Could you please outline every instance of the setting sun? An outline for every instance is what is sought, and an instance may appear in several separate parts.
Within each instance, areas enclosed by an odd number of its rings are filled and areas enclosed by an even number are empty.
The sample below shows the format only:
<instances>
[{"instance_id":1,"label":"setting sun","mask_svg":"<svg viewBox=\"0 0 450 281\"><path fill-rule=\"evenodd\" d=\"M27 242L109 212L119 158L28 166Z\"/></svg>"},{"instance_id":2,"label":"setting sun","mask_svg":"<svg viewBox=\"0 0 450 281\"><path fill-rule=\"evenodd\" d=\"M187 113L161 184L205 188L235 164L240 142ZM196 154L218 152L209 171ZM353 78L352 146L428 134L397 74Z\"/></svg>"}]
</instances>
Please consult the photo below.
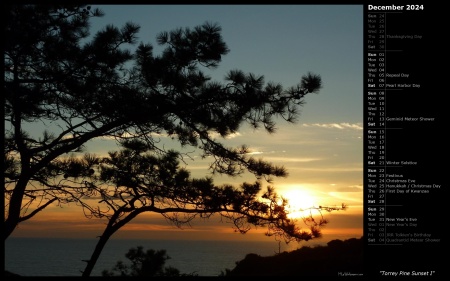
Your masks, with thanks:
<instances>
[{"instance_id":1,"label":"setting sun","mask_svg":"<svg viewBox=\"0 0 450 281\"><path fill-rule=\"evenodd\" d=\"M304 212L308 209L315 206L315 198L311 195L310 195L308 191L299 189L293 189L283 192L282 195L284 198L288 200L288 208L291 217L299 217L304 216Z\"/></svg>"}]
</instances>

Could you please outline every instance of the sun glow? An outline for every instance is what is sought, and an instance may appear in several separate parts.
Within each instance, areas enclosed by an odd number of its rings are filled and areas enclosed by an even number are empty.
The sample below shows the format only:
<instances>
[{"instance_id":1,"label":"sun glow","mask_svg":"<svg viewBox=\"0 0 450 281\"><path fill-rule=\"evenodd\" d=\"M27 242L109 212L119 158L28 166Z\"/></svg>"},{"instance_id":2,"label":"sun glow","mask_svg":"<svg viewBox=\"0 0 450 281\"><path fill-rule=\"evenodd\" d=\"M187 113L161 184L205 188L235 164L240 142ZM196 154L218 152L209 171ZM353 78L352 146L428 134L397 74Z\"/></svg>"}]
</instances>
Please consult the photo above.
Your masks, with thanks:
<instances>
[{"instance_id":1,"label":"sun glow","mask_svg":"<svg viewBox=\"0 0 450 281\"><path fill-rule=\"evenodd\" d=\"M315 198L308 191L299 189L292 189L282 193L282 197L288 200L287 208L289 212L289 217L303 217L309 214L311 207L317 207L315 203Z\"/></svg>"}]
</instances>

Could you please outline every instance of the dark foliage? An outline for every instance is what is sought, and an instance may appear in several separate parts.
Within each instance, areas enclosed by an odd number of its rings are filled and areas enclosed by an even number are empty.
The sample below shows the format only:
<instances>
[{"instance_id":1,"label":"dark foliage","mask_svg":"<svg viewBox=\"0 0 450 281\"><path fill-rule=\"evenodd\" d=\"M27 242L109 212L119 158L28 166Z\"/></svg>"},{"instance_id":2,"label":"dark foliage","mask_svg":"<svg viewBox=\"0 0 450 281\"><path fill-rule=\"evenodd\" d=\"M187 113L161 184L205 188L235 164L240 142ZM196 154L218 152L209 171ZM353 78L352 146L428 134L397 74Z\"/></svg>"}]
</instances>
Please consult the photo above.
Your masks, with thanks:
<instances>
[{"instance_id":1,"label":"dark foliage","mask_svg":"<svg viewBox=\"0 0 450 281\"><path fill-rule=\"evenodd\" d=\"M248 254L243 260L236 262L236 267L231 270L227 269L221 274L225 276L329 276L338 277L338 273L350 273L355 275L359 275L363 273L363 247L364 243L362 238L352 238L347 240L333 240L328 242L327 246L319 246L311 247L305 246L293 251L280 253L273 256L269 256L265 257L254 254Z\"/></svg>"},{"instance_id":2,"label":"dark foliage","mask_svg":"<svg viewBox=\"0 0 450 281\"><path fill-rule=\"evenodd\" d=\"M125 256L132 264L126 264L119 260L111 271L105 270L102 272L102 276L107 277L117 276L128 277L168 277L191 276L197 276L193 273L183 274L177 269L169 266L165 266L166 261L170 259L165 250L156 250L150 249L145 252L142 246L137 246L139 247L129 249Z\"/></svg>"},{"instance_id":3,"label":"dark foliage","mask_svg":"<svg viewBox=\"0 0 450 281\"><path fill-rule=\"evenodd\" d=\"M265 83L264 77L231 69L223 83L212 81L203 71L216 66L229 51L221 35L221 26L207 22L193 28L181 28L157 35L157 43L164 47L160 55L153 54L153 45L140 43L134 53L127 49L127 45L136 44L139 26L130 22L119 28L109 25L89 37L89 18L103 16L102 12L89 6L72 4L24 5L5 5L5 46L4 50L5 142L4 150L5 206L4 238L8 238L20 222L30 219L51 204L62 205L73 202L87 207L86 199L93 195L85 180L93 174L94 159L88 154L83 161L79 154L90 140L105 137L118 140L140 140L143 147L156 151L161 155L174 153L165 149L159 135L175 139L183 146L190 146L201 151L203 157L211 158L210 171L214 173L236 176L245 172L253 173L259 180L288 175L285 168L248 156L248 146L233 148L225 147L216 136L226 137L236 132L244 122L256 128L261 126L271 133L275 131L275 118L282 118L289 122L296 121L305 96L310 93L318 93L321 87L321 77L310 73L301 77L298 85L285 89L279 84ZM47 128L40 134L32 135L24 129L38 124Z\"/></svg>"}]
</instances>

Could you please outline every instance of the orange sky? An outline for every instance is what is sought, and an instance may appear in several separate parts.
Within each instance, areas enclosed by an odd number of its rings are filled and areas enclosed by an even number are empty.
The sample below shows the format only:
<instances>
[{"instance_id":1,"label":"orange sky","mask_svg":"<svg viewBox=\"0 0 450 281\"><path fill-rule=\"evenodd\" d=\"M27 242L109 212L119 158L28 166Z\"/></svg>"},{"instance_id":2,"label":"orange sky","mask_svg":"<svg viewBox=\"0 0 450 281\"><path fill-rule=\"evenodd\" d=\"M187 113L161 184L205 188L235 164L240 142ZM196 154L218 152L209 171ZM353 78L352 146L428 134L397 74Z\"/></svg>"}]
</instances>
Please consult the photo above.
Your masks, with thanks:
<instances>
[{"instance_id":1,"label":"orange sky","mask_svg":"<svg viewBox=\"0 0 450 281\"><path fill-rule=\"evenodd\" d=\"M143 239L212 240L275 241L273 237L265 237L266 228L251 229L247 234L242 235L234 231L233 225L229 222L221 221L218 215L206 220L194 220L191 225L180 229L171 224L158 214L144 213L137 217L113 235L112 239ZM62 207L51 206L30 220L21 223L12 236L17 237L93 238L99 236L104 229L105 220L85 218L78 206L66 206ZM327 242L334 239L345 239L362 236L362 206L350 206L348 210L323 214L329 220L329 224L323 230L322 238L299 244L293 242L290 246L295 247ZM303 223L299 221L299 226L305 227Z\"/></svg>"},{"instance_id":2,"label":"orange sky","mask_svg":"<svg viewBox=\"0 0 450 281\"><path fill-rule=\"evenodd\" d=\"M289 174L287 178L275 178L273 184L277 193L290 200L292 210L309 207L300 204L338 206L343 203L349 206L348 210L323 214L330 222L323 230L323 237L318 242L326 242L333 239L344 239L362 236L363 231L362 148L362 129L357 126L343 126L298 124L293 126L296 130L286 127L281 128L275 135L269 135L262 131L242 130L240 134L225 141L231 146L245 143L249 145L256 157L260 157L277 165L285 166ZM243 236L234 232L231 224L220 221L217 216L205 221L194 221L191 228L179 229L169 223L161 216L154 214L142 214L114 234L113 238L183 239L222 240L238 239L263 240L272 241L273 237L264 236L265 229L253 229ZM95 238L103 232L104 221L85 218L80 207L73 205L61 207L54 205L48 207L31 220L21 223L12 236L17 237L50 237ZM186 168L190 170L193 177L203 177L208 175L208 159L202 159L193 154L193 161L186 160ZM88 144L88 151L93 151L100 155L106 155L107 151L118 149L112 140L98 140ZM245 173L242 177L234 178L219 176L214 178L217 184L229 183L236 184L255 181L254 176ZM166 145L170 146L170 142L166 140Z\"/></svg>"}]
</instances>

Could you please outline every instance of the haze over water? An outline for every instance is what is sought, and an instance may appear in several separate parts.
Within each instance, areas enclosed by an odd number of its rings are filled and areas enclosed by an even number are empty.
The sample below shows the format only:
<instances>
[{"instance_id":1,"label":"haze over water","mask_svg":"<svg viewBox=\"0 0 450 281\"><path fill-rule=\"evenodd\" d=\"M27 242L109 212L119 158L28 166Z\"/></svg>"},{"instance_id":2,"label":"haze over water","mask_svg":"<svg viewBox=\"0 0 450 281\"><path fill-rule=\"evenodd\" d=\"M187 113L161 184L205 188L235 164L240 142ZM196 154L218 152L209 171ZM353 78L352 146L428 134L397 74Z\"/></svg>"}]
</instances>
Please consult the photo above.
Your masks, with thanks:
<instances>
[{"instance_id":1,"label":"haze over water","mask_svg":"<svg viewBox=\"0 0 450 281\"><path fill-rule=\"evenodd\" d=\"M254 253L264 256L273 255L279 251L277 241L267 242L257 241L253 242L243 241L234 241L154 240L112 239L108 243L94 269L92 276L100 276L103 270L111 270L117 261L121 260L128 264L129 260L124 255L131 247L143 246L145 251L149 249L160 250L165 249L167 254L171 258L166 262L166 266L171 266L179 269L181 273L196 273L200 276L217 276L227 268L232 269L237 261L244 259L248 253ZM96 239L61 239L39 238L9 238L5 244L5 270L25 276L81 276L80 270L84 270L85 262L81 261L89 258L96 244ZM281 251L296 249L296 244L285 245L280 243Z\"/></svg>"}]
</instances>

